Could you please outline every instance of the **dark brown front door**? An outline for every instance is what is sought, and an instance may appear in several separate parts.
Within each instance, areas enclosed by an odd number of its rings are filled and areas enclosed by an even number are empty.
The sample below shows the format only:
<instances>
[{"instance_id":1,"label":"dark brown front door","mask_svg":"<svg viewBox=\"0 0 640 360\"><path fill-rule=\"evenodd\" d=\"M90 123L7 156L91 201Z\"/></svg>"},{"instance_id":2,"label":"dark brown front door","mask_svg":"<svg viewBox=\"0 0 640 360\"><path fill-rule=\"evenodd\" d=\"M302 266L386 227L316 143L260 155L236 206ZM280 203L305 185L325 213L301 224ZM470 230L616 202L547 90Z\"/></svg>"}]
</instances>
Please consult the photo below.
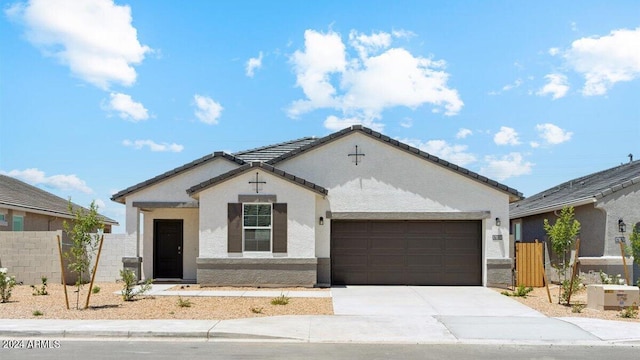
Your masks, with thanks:
<instances>
[{"instance_id":1,"label":"dark brown front door","mask_svg":"<svg viewBox=\"0 0 640 360\"><path fill-rule=\"evenodd\" d=\"M481 221L331 221L331 262L332 284L409 285L482 285Z\"/></svg>"},{"instance_id":2,"label":"dark brown front door","mask_svg":"<svg viewBox=\"0 0 640 360\"><path fill-rule=\"evenodd\" d=\"M183 278L183 220L156 220L154 222L154 278Z\"/></svg>"}]
</instances>

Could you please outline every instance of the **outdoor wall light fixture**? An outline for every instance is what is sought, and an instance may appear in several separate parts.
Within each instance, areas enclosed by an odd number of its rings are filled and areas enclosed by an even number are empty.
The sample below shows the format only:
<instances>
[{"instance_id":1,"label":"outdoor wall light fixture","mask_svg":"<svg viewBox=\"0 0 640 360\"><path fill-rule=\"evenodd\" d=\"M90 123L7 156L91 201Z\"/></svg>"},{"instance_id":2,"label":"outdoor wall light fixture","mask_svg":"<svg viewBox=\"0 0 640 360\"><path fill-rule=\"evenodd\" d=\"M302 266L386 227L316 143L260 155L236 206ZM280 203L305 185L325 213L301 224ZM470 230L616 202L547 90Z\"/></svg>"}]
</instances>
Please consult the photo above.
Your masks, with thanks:
<instances>
[{"instance_id":1,"label":"outdoor wall light fixture","mask_svg":"<svg viewBox=\"0 0 640 360\"><path fill-rule=\"evenodd\" d=\"M496 217L495 220L495 225L497 226L501 226L501 221L499 217Z\"/></svg>"},{"instance_id":2,"label":"outdoor wall light fixture","mask_svg":"<svg viewBox=\"0 0 640 360\"><path fill-rule=\"evenodd\" d=\"M626 232L626 225L621 217L618 221L618 228L620 233L622 233Z\"/></svg>"},{"instance_id":3,"label":"outdoor wall light fixture","mask_svg":"<svg viewBox=\"0 0 640 360\"><path fill-rule=\"evenodd\" d=\"M324 225L324 219L321 215L321 217L319 217L319 225Z\"/></svg>"}]
</instances>

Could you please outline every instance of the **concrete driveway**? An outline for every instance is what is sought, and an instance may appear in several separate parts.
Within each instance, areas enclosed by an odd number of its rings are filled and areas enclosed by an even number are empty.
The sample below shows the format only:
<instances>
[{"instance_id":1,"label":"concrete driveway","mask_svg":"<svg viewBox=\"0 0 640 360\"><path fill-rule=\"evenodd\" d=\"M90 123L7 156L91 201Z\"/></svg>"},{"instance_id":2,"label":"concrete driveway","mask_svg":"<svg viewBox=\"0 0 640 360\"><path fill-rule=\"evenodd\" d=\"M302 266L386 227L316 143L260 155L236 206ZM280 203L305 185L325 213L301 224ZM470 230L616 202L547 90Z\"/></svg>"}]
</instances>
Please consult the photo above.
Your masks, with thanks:
<instances>
[{"instance_id":1,"label":"concrete driveway","mask_svg":"<svg viewBox=\"0 0 640 360\"><path fill-rule=\"evenodd\" d=\"M339 315L384 315L407 316L490 316L544 317L544 315L516 301L493 290L483 287L442 287L420 286L348 286L344 287L332 287L334 314Z\"/></svg>"}]
</instances>

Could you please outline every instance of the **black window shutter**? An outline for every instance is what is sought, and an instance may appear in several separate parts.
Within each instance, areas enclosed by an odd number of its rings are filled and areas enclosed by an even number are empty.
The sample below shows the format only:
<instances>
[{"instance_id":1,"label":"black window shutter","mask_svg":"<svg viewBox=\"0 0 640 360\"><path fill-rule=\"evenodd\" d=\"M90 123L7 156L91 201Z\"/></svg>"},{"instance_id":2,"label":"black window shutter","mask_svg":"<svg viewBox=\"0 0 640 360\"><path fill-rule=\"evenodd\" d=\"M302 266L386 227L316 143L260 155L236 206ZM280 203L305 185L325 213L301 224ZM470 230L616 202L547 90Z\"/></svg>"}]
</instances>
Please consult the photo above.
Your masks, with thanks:
<instances>
[{"instance_id":1,"label":"black window shutter","mask_svg":"<svg viewBox=\"0 0 640 360\"><path fill-rule=\"evenodd\" d=\"M243 249L242 242L242 203L228 203L228 253L241 253Z\"/></svg>"},{"instance_id":2,"label":"black window shutter","mask_svg":"<svg viewBox=\"0 0 640 360\"><path fill-rule=\"evenodd\" d=\"M272 229L273 233L273 253L287 253L287 203L273 203L273 225Z\"/></svg>"}]
</instances>

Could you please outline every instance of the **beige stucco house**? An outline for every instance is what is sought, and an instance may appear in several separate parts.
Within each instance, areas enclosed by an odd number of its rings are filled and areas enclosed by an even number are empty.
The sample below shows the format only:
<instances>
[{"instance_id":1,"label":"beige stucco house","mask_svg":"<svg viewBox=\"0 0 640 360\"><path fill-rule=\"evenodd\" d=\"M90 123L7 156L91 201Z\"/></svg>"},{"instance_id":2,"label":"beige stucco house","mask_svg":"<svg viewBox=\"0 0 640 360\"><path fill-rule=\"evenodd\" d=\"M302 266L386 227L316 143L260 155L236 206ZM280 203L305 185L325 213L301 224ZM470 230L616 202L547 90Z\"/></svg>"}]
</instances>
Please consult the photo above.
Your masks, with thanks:
<instances>
[{"instance_id":1,"label":"beige stucco house","mask_svg":"<svg viewBox=\"0 0 640 360\"><path fill-rule=\"evenodd\" d=\"M62 198L12 177L0 174L0 231L48 231L63 230L63 221L72 221L75 217L69 209L69 200ZM100 218L103 222L105 233L111 233L112 226L119 225L116 221L100 214ZM86 209L72 202L72 209Z\"/></svg>"},{"instance_id":2,"label":"beige stucco house","mask_svg":"<svg viewBox=\"0 0 640 360\"><path fill-rule=\"evenodd\" d=\"M322 138L305 138L232 154L216 152L121 191L113 196L112 200L126 205L126 232L138 237L138 252L144 277L197 282L204 285L303 286L342 284L480 285L511 282L511 264L509 240L509 203L522 198L521 194L513 189L361 126L353 126Z\"/></svg>"}]
</instances>

